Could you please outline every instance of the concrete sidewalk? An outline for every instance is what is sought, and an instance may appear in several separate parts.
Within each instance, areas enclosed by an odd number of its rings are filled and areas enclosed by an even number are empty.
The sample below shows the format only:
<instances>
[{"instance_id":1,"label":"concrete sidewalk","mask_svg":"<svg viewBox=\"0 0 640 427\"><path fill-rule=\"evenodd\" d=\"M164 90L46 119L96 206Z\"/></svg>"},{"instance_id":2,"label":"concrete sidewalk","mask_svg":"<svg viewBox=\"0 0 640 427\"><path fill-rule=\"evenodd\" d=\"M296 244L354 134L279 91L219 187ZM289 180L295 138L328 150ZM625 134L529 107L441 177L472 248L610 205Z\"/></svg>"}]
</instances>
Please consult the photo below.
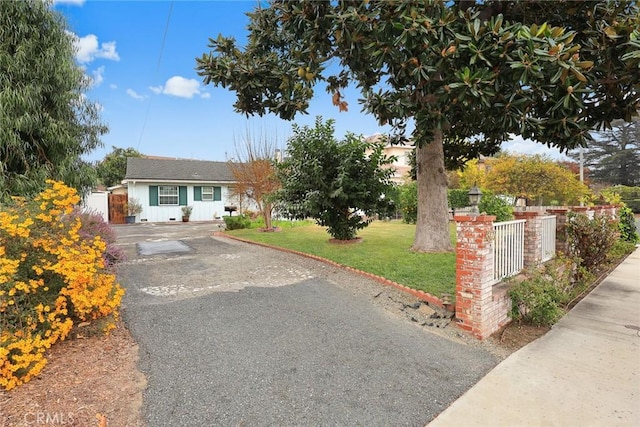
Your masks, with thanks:
<instances>
[{"instance_id":1,"label":"concrete sidewalk","mask_svg":"<svg viewBox=\"0 0 640 427\"><path fill-rule=\"evenodd\" d=\"M544 336L514 353L491 371L478 383L429 424L430 427L455 426L640 426L640 288L640 248L638 248L599 285Z\"/></svg>"}]
</instances>

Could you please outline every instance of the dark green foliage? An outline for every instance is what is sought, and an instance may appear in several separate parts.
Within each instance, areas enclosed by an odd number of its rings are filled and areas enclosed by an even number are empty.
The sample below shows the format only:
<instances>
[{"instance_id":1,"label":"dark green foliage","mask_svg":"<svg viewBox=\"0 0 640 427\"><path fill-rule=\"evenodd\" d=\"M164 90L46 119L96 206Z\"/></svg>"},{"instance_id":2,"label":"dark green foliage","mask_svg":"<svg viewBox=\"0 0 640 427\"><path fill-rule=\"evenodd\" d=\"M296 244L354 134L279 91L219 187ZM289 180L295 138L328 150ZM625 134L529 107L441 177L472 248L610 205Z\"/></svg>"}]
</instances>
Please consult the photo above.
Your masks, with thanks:
<instances>
[{"instance_id":1,"label":"dark green foliage","mask_svg":"<svg viewBox=\"0 0 640 427\"><path fill-rule=\"evenodd\" d=\"M586 214L578 214L570 212L567 217L567 224L566 229L567 237L570 253L574 256L578 258L581 266L592 272L605 262L607 258L607 253L618 239L618 222L606 215L596 215L593 219L589 219Z\"/></svg>"},{"instance_id":2,"label":"dark green foliage","mask_svg":"<svg viewBox=\"0 0 640 427\"><path fill-rule=\"evenodd\" d=\"M574 269L574 263L564 258L546 263L542 270L535 270L528 273L528 278L513 285L509 293L512 300L512 306L511 315L512 319L536 325L550 326L557 322L565 313L564 306L571 300L575 284L572 278L572 273Z\"/></svg>"},{"instance_id":3,"label":"dark green foliage","mask_svg":"<svg viewBox=\"0 0 640 427\"><path fill-rule=\"evenodd\" d=\"M133 148L130 147L125 149L113 146L111 153L107 154L103 160L98 163L96 169L100 182L104 185L108 187L119 185L126 175L127 157L140 157L143 155Z\"/></svg>"},{"instance_id":4,"label":"dark green foliage","mask_svg":"<svg viewBox=\"0 0 640 427\"><path fill-rule=\"evenodd\" d=\"M401 208L401 190L399 185L392 183L385 194L385 199L387 203L382 206L380 211L378 215L381 220L398 218L397 217Z\"/></svg>"},{"instance_id":5,"label":"dark green foliage","mask_svg":"<svg viewBox=\"0 0 640 427\"><path fill-rule=\"evenodd\" d=\"M621 200L635 213L640 213L640 186L631 187L622 185L616 185L606 190L620 195ZM637 164L636 168L640 169L640 168Z\"/></svg>"},{"instance_id":6,"label":"dark green foliage","mask_svg":"<svg viewBox=\"0 0 640 427\"><path fill-rule=\"evenodd\" d=\"M224 216L223 219L226 225L226 230L232 230L250 228L251 226L251 219L243 215L239 215L235 216Z\"/></svg>"},{"instance_id":7,"label":"dark green foliage","mask_svg":"<svg viewBox=\"0 0 640 427\"><path fill-rule=\"evenodd\" d=\"M393 170L383 167L394 161L383 154L383 145L375 143L369 144L352 134L348 134L342 142L334 138L334 125L332 120L323 123L322 118L318 117L314 128L293 126L293 136L288 140L287 158L278 165L278 176L283 187L276 196L283 212L292 219L314 218L319 225L328 227L329 234L338 240L347 240L355 238L357 231L367 226L376 214L388 212L390 200L385 197L392 191L390 178Z\"/></svg>"},{"instance_id":8,"label":"dark green foliage","mask_svg":"<svg viewBox=\"0 0 640 427\"><path fill-rule=\"evenodd\" d=\"M630 209L635 213L640 213L640 199L630 199L632 200L628 200L625 202Z\"/></svg>"},{"instance_id":9,"label":"dark green foliage","mask_svg":"<svg viewBox=\"0 0 640 427\"><path fill-rule=\"evenodd\" d=\"M590 141L583 154L584 166L588 168L590 180L594 182L612 185L635 186L640 185L640 120L637 119L629 123L618 121L614 122L611 130L600 132L594 140ZM579 152L574 152L569 155L575 160L579 160Z\"/></svg>"},{"instance_id":10,"label":"dark green foliage","mask_svg":"<svg viewBox=\"0 0 640 427\"><path fill-rule=\"evenodd\" d=\"M502 198L487 190L484 190L479 206L479 211L488 215L496 216L496 222L508 221L513 219L513 206Z\"/></svg>"},{"instance_id":11,"label":"dark green foliage","mask_svg":"<svg viewBox=\"0 0 640 427\"><path fill-rule=\"evenodd\" d=\"M617 240L613 246L609 251L607 255L607 261L614 264L618 261L625 258L628 255L632 253L637 248L635 243L623 240Z\"/></svg>"},{"instance_id":12,"label":"dark green foliage","mask_svg":"<svg viewBox=\"0 0 640 427\"><path fill-rule=\"evenodd\" d=\"M467 189L448 189L448 202L451 209L463 208L469 206L469 198Z\"/></svg>"},{"instance_id":13,"label":"dark green foliage","mask_svg":"<svg viewBox=\"0 0 640 427\"><path fill-rule=\"evenodd\" d=\"M635 218L633 214L632 210L625 206L622 206L618 211L620 239L627 242L634 243L640 241L640 238L637 231L636 226Z\"/></svg>"},{"instance_id":14,"label":"dark green foliage","mask_svg":"<svg viewBox=\"0 0 640 427\"><path fill-rule=\"evenodd\" d=\"M96 183L96 175L93 166L82 160L82 156L102 145L98 137L106 131L106 127L99 122L97 106L83 96L90 84L82 69L75 62L72 38L61 15L51 9L47 2L40 0L19 1L0 1L0 200L5 200L11 195L29 196L37 193L44 187L46 178L60 180L82 192Z\"/></svg>"},{"instance_id":15,"label":"dark green foliage","mask_svg":"<svg viewBox=\"0 0 640 427\"><path fill-rule=\"evenodd\" d=\"M411 181L411 182L404 184L400 187L400 203L401 209L403 216L403 221L408 224L415 224L417 220L417 184L415 181Z\"/></svg>"},{"instance_id":16,"label":"dark green foliage","mask_svg":"<svg viewBox=\"0 0 640 427\"><path fill-rule=\"evenodd\" d=\"M220 37L210 40L211 52L197 59L197 70L206 82L227 87L238 95L235 107L239 112L262 115L271 112L289 120L308 109L315 84L325 81L337 107L344 108L342 90L353 81L362 90L365 110L375 115L381 123L390 123L403 132L407 119L414 118L416 123L413 139L418 147L428 143L435 129L446 130L445 140L450 142L449 159L471 159L482 153L493 154L510 131L552 145L571 148L585 141L586 131L598 124L620 118L630 120L640 95L634 87L640 80L637 71L639 56L637 4L616 8L614 3L601 1L572 3L539 1L521 2L419 2L303 2L271 1L268 7L259 7L250 14L249 40L241 50L233 38ZM605 83L598 80L613 70L627 78ZM483 133L482 142L471 142L464 139ZM391 142L403 141L402 134Z\"/></svg>"}]
</instances>

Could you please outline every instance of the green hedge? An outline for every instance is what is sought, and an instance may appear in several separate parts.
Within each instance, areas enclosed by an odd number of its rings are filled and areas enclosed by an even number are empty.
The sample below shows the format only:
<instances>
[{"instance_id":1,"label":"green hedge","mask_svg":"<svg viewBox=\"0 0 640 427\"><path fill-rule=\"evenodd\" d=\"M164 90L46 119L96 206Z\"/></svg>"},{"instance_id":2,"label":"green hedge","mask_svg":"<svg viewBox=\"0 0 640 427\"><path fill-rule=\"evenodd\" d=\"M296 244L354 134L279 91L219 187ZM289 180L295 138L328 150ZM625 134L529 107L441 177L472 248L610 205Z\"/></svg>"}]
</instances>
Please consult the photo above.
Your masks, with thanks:
<instances>
[{"instance_id":1,"label":"green hedge","mask_svg":"<svg viewBox=\"0 0 640 427\"><path fill-rule=\"evenodd\" d=\"M247 217L243 215L239 215L237 216L224 216L223 218L226 225L226 230L232 230L250 228L251 224L251 220Z\"/></svg>"},{"instance_id":2,"label":"green hedge","mask_svg":"<svg viewBox=\"0 0 640 427\"><path fill-rule=\"evenodd\" d=\"M640 213L640 187L632 187L620 185L610 187L607 189L620 195L623 202L635 213Z\"/></svg>"}]
</instances>

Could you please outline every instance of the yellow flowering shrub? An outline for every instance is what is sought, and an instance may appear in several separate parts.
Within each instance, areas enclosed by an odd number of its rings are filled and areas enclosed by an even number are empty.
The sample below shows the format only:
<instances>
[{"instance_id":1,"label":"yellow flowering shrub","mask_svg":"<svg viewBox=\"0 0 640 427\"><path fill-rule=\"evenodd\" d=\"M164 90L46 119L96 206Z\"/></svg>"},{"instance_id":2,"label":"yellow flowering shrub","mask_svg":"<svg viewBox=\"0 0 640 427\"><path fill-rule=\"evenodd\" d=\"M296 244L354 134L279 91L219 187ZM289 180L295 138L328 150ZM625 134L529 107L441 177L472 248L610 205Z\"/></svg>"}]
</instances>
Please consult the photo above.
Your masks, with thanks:
<instances>
[{"instance_id":1,"label":"yellow flowering shrub","mask_svg":"<svg viewBox=\"0 0 640 427\"><path fill-rule=\"evenodd\" d=\"M75 190L57 181L47 181L47 188L30 202L16 198L13 205L0 208L0 385L7 390L28 381L39 373L46 364L45 351L56 342L66 338L75 322L87 321L109 316L116 321L124 290L116 281L115 275L105 268L104 254L107 244L98 236L81 238L80 230L82 226L80 217L71 214L80 200ZM106 332L115 325L111 323L106 326Z\"/></svg>"}]
</instances>

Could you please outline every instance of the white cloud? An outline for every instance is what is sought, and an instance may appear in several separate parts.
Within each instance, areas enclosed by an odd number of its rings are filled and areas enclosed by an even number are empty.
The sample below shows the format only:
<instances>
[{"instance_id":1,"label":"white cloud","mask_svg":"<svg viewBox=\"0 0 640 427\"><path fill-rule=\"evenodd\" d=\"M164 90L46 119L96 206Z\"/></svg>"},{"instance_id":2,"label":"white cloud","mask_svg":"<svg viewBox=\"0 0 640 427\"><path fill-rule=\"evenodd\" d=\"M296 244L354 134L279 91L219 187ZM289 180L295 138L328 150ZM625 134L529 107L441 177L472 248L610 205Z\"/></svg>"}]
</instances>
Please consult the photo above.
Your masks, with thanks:
<instances>
[{"instance_id":1,"label":"white cloud","mask_svg":"<svg viewBox=\"0 0 640 427\"><path fill-rule=\"evenodd\" d=\"M83 37L79 37L74 34L74 43L77 49L76 56L77 60L81 63L87 63L92 61L97 58L109 59L110 60L119 61L119 55L116 50L116 42L114 41L99 43L97 35L90 34Z\"/></svg>"},{"instance_id":2,"label":"white cloud","mask_svg":"<svg viewBox=\"0 0 640 427\"><path fill-rule=\"evenodd\" d=\"M211 97L210 93L204 92L201 89L199 81L195 79L188 79L181 76L173 76L166 81L164 85L152 86L147 87L155 94L163 94L190 99L196 96L198 96L203 99L208 99Z\"/></svg>"},{"instance_id":3,"label":"white cloud","mask_svg":"<svg viewBox=\"0 0 640 427\"><path fill-rule=\"evenodd\" d=\"M510 153L533 155L537 154L544 155L556 160L565 160L566 156L560 152L557 148L550 148L547 146L529 139L524 139L518 135L510 135L510 140L505 142L501 145L501 149Z\"/></svg>"},{"instance_id":4,"label":"white cloud","mask_svg":"<svg viewBox=\"0 0 640 427\"><path fill-rule=\"evenodd\" d=\"M112 84L109 85L109 88L113 90L117 89L118 87L117 85L112 83Z\"/></svg>"},{"instance_id":5,"label":"white cloud","mask_svg":"<svg viewBox=\"0 0 640 427\"><path fill-rule=\"evenodd\" d=\"M99 86L102 83L104 79L104 74L105 68L103 65L92 71L92 85L95 87Z\"/></svg>"},{"instance_id":6,"label":"white cloud","mask_svg":"<svg viewBox=\"0 0 640 427\"><path fill-rule=\"evenodd\" d=\"M126 90L126 94L133 98L134 99L138 100L142 100L145 99L145 96L139 94L133 90L129 88Z\"/></svg>"},{"instance_id":7,"label":"white cloud","mask_svg":"<svg viewBox=\"0 0 640 427\"><path fill-rule=\"evenodd\" d=\"M173 76L167 80L162 90L163 94L175 96L189 99L196 95L200 95L200 83L194 79L189 79L179 76ZM156 93L159 88L160 87L150 88Z\"/></svg>"}]
</instances>

